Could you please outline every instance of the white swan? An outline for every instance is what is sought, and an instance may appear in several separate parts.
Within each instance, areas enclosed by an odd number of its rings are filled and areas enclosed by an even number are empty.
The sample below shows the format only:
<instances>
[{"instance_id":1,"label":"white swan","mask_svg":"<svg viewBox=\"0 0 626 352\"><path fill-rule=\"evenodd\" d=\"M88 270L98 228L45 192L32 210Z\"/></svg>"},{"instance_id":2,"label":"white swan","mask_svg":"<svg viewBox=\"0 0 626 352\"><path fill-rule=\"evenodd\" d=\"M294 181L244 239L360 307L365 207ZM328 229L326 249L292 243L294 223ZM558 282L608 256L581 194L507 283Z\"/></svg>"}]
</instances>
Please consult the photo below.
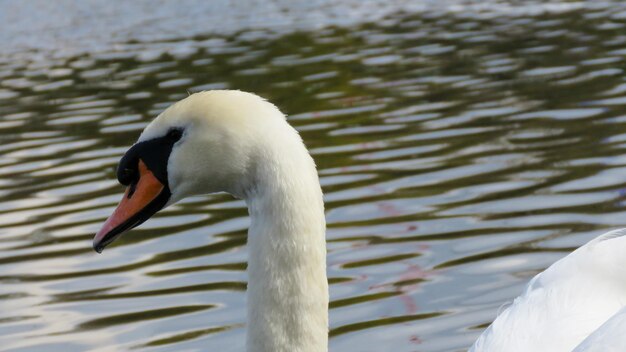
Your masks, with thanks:
<instances>
[{"instance_id":1,"label":"white swan","mask_svg":"<svg viewBox=\"0 0 626 352\"><path fill-rule=\"evenodd\" d=\"M140 224L161 209L187 196L225 191L246 200L251 218L248 240L249 251L248 322L247 350L263 352L327 352L328 336L328 287L326 273L325 223L322 195L314 163L299 136L276 107L255 95L237 91L209 91L192 95L168 108L145 128L136 144L124 155L118 167L118 180L128 187L121 202L94 238L93 248L99 252L119 236ZM554 264L531 280L524 293L494 321L475 343L470 352L571 352L626 351L626 229L609 232L595 239Z\"/></svg>"},{"instance_id":2,"label":"white swan","mask_svg":"<svg viewBox=\"0 0 626 352\"><path fill-rule=\"evenodd\" d=\"M314 162L298 134L287 122L284 115L273 105L253 94L237 91L210 91L194 94L168 108L146 127L138 141L123 157L118 167L118 180L128 186L122 201L94 238L93 248L99 252L121 234L140 224L162 208L188 196L223 191L245 200L252 218L248 236L248 323L247 350L263 352L314 352L327 351L328 337L328 286L326 272L325 224L322 194Z\"/></svg>"},{"instance_id":3,"label":"white swan","mask_svg":"<svg viewBox=\"0 0 626 352\"><path fill-rule=\"evenodd\" d=\"M609 352L626 351L626 229L620 229L601 235L557 262L531 280L522 295L515 299L511 306L504 310L474 344L469 352Z\"/></svg>"}]
</instances>

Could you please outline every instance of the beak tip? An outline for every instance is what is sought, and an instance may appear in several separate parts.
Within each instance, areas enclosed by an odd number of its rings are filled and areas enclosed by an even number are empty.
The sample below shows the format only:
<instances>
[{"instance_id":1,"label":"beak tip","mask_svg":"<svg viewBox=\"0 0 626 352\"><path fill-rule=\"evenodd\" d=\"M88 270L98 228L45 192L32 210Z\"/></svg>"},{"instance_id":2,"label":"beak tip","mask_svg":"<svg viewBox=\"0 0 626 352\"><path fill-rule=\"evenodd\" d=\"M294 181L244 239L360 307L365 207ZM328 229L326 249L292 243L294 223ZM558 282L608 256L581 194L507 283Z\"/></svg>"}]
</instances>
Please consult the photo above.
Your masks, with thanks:
<instances>
[{"instance_id":1,"label":"beak tip","mask_svg":"<svg viewBox=\"0 0 626 352\"><path fill-rule=\"evenodd\" d=\"M103 251L105 246L104 246L100 243L96 241L93 242L93 247L94 251L96 251L99 255Z\"/></svg>"}]
</instances>

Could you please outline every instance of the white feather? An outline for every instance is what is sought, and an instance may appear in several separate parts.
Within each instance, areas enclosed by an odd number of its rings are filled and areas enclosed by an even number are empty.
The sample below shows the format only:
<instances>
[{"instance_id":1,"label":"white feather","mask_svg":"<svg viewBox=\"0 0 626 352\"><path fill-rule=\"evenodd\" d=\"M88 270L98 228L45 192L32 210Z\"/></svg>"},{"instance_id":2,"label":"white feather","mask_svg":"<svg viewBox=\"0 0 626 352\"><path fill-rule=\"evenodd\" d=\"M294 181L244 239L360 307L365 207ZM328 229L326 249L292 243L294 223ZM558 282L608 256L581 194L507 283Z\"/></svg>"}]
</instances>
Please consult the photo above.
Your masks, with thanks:
<instances>
[{"instance_id":1,"label":"white feather","mask_svg":"<svg viewBox=\"0 0 626 352\"><path fill-rule=\"evenodd\" d=\"M622 308L622 309L596 330L579 345L573 352L623 352L626 348L626 308Z\"/></svg>"},{"instance_id":2,"label":"white feather","mask_svg":"<svg viewBox=\"0 0 626 352\"><path fill-rule=\"evenodd\" d=\"M626 229L620 229L601 235L554 264L531 280L523 294L516 299L511 306L504 310L474 344L470 352L570 352L577 348L575 352L592 351L611 351L610 347L623 352L626 348L626 334L620 333L620 323L626 320L623 309L626 304L626 236ZM599 339L604 341L605 349L591 349ZM621 330L626 330L626 325L621 325ZM581 344L587 338L586 342Z\"/></svg>"}]
</instances>

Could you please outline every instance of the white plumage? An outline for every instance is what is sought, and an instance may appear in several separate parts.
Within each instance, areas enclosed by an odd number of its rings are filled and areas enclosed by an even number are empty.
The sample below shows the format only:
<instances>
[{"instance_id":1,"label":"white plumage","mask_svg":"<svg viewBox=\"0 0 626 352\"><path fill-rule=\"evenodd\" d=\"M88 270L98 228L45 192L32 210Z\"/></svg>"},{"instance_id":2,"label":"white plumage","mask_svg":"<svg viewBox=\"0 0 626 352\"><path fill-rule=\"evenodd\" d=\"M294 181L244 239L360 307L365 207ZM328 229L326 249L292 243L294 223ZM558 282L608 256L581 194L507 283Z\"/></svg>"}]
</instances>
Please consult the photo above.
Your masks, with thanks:
<instances>
[{"instance_id":1,"label":"white plumage","mask_svg":"<svg viewBox=\"0 0 626 352\"><path fill-rule=\"evenodd\" d=\"M469 352L595 352L626 351L626 259L626 228L606 233L596 238L555 263L530 281L523 294L516 299L511 306L504 310L474 344Z\"/></svg>"},{"instance_id":2,"label":"white plumage","mask_svg":"<svg viewBox=\"0 0 626 352\"><path fill-rule=\"evenodd\" d=\"M579 345L573 352L623 352L626 348L626 308L623 308L596 330Z\"/></svg>"}]
</instances>

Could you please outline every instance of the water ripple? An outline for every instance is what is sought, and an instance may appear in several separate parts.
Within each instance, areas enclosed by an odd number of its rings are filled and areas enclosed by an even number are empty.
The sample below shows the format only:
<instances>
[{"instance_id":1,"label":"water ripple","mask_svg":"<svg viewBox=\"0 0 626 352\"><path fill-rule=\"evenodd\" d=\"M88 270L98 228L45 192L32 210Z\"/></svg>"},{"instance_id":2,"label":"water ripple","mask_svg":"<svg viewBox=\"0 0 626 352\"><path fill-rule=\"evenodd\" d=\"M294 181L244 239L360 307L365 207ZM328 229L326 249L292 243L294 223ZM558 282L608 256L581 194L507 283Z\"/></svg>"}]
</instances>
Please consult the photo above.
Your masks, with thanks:
<instances>
[{"instance_id":1,"label":"water ripple","mask_svg":"<svg viewBox=\"0 0 626 352\"><path fill-rule=\"evenodd\" d=\"M516 2L416 2L397 13L397 2L371 1L364 5L337 1L335 20L319 17L307 6L300 32L290 25L299 12L290 6L274 17L284 25L273 28L254 22L235 31L190 30L187 22L171 32L176 38L163 38L143 30L131 35L138 25L129 19L128 28L112 34L110 42L98 44L103 33L63 32L63 25L49 31L86 45L53 53L26 33L16 36L41 50L32 50L20 45L0 55L0 249L0 340L9 351L160 350L242 350L245 339L246 231L249 223L245 204L223 194L189 199L169 208L120 240L103 257L91 252L91 237L118 201L122 190L115 180L115 165L150 120L173 102L200 90L231 88L254 91L278 105L301 134L316 160L326 198L329 281L331 285L331 350L456 351L466 349L494 317L502 303L517 295L531 276L597 234L625 224L626 159L622 155L626 146L626 84L623 79L625 9L619 2L541 2L525 6ZM310 29L311 18L339 26ZM130 15L143 4L127 4ZM162 26L171 26L169 13ZM0 43L10 40L0 32Z\"/></svg>"}]
</instances>

